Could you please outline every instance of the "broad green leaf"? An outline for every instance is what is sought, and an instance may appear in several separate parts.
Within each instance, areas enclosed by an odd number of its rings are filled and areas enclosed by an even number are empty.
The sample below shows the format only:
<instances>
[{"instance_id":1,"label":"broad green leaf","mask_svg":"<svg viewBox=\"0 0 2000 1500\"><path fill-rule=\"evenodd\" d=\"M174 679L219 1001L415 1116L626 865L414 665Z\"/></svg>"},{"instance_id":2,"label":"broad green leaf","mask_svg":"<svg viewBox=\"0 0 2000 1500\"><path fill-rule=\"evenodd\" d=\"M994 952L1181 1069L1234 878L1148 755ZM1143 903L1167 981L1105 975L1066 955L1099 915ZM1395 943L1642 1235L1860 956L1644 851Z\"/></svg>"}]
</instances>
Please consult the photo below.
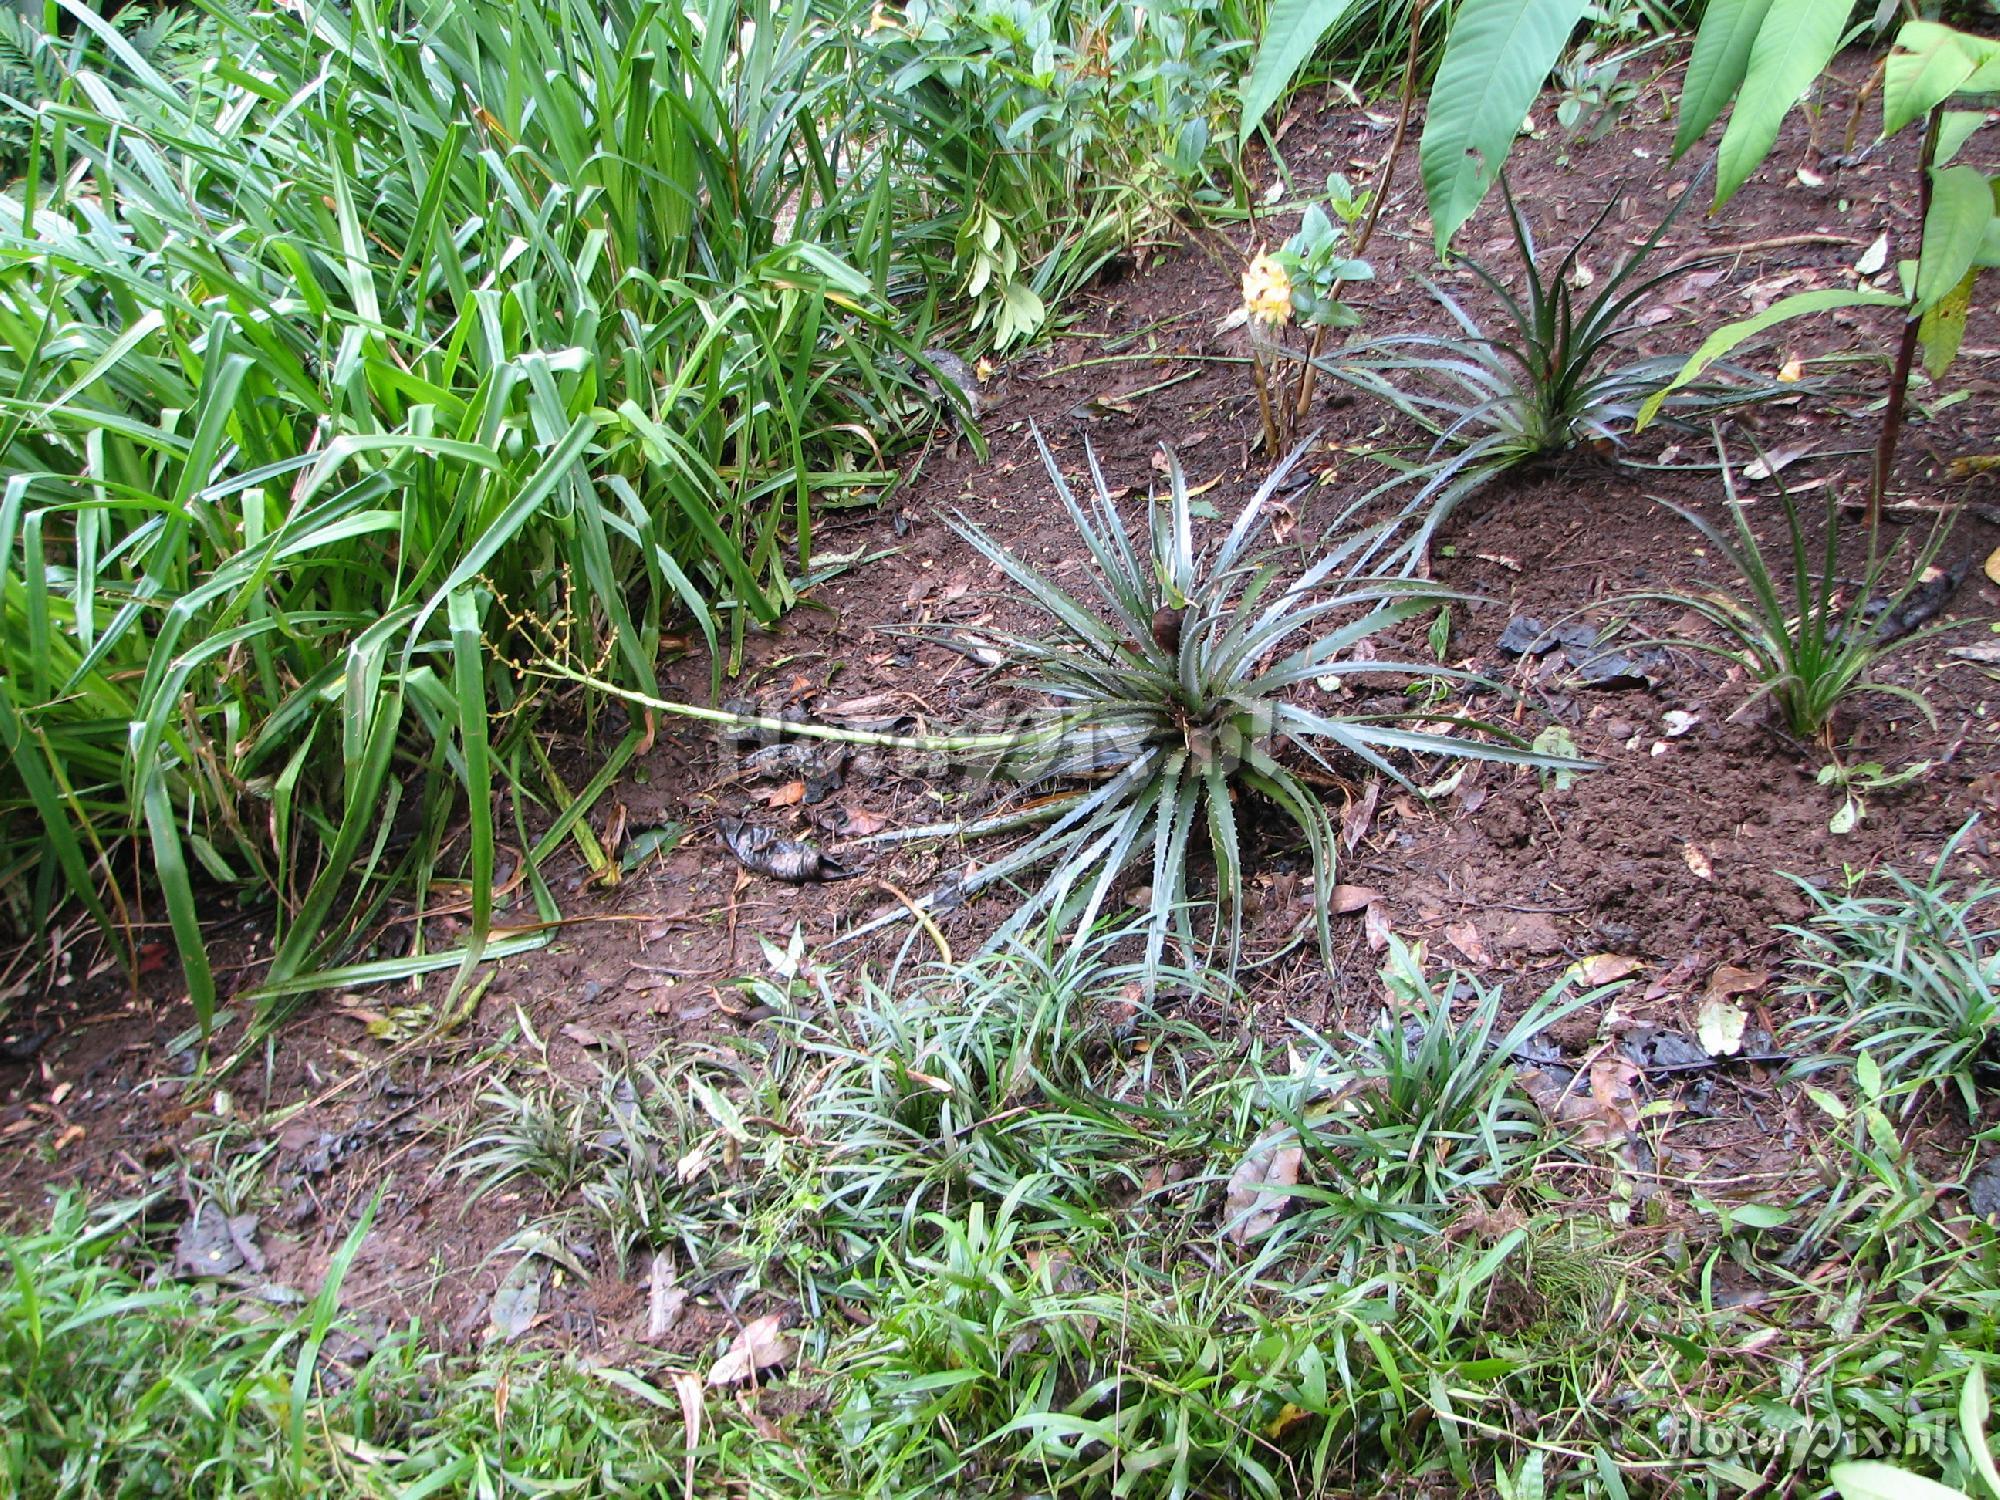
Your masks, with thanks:
<instances>
[{"instance_id":1,"label":"broad green leaf","mask_svg":"<svg viewBox=\"0 0 2000 1500\"><path fill-rule=\"evenodd\" d=\"M1974 167L1960 165L1932 171L1932 200L1925 218L1922 249L1917 268L1913 313L1926 313L1954 290L1972 266L1986 231L1994 216L1993 192L1985 175Z\"/></svg>"},{"instance_id":2,"label":"broad green leaf","mask_svg":"<svg viewBox=\"0 0 2000 1500\"><path fill-rule=\"evenodd\" d=\"M2000 211L1996 211L1996 218L1989 222L1975 257L1975 265L1982 268L2000 267Z\"/></svg>"},{"instance_id":3,"label":"broad green leaf","mask_svg":"<svg viewBox=\"0 0 2000 1500\"><path fill-rule=\"evenodd\" d=\"M1934 160L1936 166L1948 165L1957 155L1967 140L1986 123L1987 117L1983 111L1969 110L1948 110L1940 116L1938 144Z\"/></svg>"},{"instance_id":4,"label":"broad green leaf","mask_svg":"<svg viewBox=\"0 0 2000 1500\"><path fill-rule=\"evenodd\" d=\"M1827 1479L1844 1500L1966 1500L1963 1492L1883 1463L1871 1461L1858 1461L1834 1465L1828 1470Z\"/></svg>"},{"instance_id":5,"label":"broad green leaf","mask_svg":"<svg viewBox=\"0 0 2000 1500\"><path fill-rule=\"evenodd\" d=\"M1326 34L1350 9L1355 0L1275 0L1269 11L1258 49L1243 90L1238 147L1248 140Z\"/></svg>"},{"instance_id":6,"label":"broad green leaf","mask_svg":"<svg viewBox=\"0 0 2000 1500\"><path fill-rule=\"evenodd\" d=\"M1851 11L1849 0L1773 0L1751 48L1746 73L1719 149L1715 206L1723 205L1764 160L1776 140L1784 118L1825 68L1837 49Z\"/></svg>"},{"instance_id":7,"label":"broad green leaf","mask_svg":"<svg viewBox=\"0 0 2000 1500\"><path fill-rule=\"evenodd\" d=\"M1752 47L1772 0L1713 0L1703 16L1685 74L1673 154L1678 159L1700 138L1736 94L1743 81Z\"/></svg>"},{"instance_id":8,"label":"broad green leaf","mask_svg":"<svg viewBox=\"0 0 2000 1500\"><path fill-rule=\"evenodd\" d=\"M1662 403L1671 393L1697 379L1709 366L1749 339L1781 323L1800 316L1845 307L1865 306L1904 307L1903 299L1888 293L1827 289L1797 294L1781 300L1750 318L1727 324L1713 332L1688 360L1673 380L1642 403L1634 424L1635 432L1643 429L1655 419Z\"/></svg>"},{"instance_id":9,"label":"broad green leaf","mask_svg":"<svg viewBox=\"0 0 2000 1500\"><path fill-rule=\"evenodd\" d=\"M1420 169L1433 221L1435 243L1440 255L1486 194L1502 168L1517 132L1586 6L1586 0L1465 0L1455 19L1430 95L1428 120L1420 143Z\"/></svg>"},{"instance_id":10,"label":"broad green leaf","mask_svg":"<svg viewBox=\"0 0 2000 1500\"><path fill-rule=\"evenodd\" d=\"M2000 57L2000 46L1933 21L1910 21L1900 29L1894 49L1884 63L1883 87L1884 135L1893 135L1966 87L1983 64Z\"/></svg>"}]
</instances>

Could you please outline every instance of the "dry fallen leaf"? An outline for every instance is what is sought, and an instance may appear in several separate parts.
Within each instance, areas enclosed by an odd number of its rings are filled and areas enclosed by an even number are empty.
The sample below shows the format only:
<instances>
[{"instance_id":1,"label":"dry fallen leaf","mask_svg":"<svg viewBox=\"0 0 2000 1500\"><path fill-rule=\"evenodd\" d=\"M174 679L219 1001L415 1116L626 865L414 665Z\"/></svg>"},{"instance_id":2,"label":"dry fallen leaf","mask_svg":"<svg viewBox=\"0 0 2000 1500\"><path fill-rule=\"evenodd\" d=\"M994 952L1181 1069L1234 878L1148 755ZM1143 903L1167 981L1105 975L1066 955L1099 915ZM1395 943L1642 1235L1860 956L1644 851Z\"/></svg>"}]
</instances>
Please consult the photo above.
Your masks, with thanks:
<instances>
[{"instance_id":1,"label":"dry fallen leaf","mask_svg":"<svg viewBox=\"0 0 2000 1500\"><path fill-rule=\"evenodd\" d=\"M1371 952L1380 953L1385 949L1392 932L1386 912L1379 904L1371 904L1364 911L1363 933L1364 939Z\"/></svg>"},{"instance_id":2,"label":"dry fallen leaf","mask_svg":"<svg viewBox=\"0 0 2000 1500\"><path fill-rule=\"evenodd\" d=\"M1712 973L1705 989L1706 997L1725 999L1761 990L1769 980L1769 972L1762 970L1750 970L1732 965L1724 964L1717 967Z\"/></svg>"},{"instance_id":3,"label":"dry fallen leaf","mask_svg":"<svg viewBox=\"0 0 2000 1500\"><path fill-rule=\"evenodd\" d=\"M1777 450L1763 455L1744 466L1741 471L1742 477L1752 480L1760 480L1768 478L1787 468L1812 452L1812 444L1803 444Z\"/></svg>"},{"instance_id":4,"label":"dry fallen leaf","mask_svg":"<svg viewBox=\"0 0 2000 1500\"><path fill-rule=\"evenodd\" d=\"M1579 983L1592 988L1611 983L1628 976L1644 967L1640 960L1628 956L1605 953L1588 956L1571 965L1570 973Z\"/></svg>"},{"instance_id":5,"label":"dry fallen leaf","mask_svg":"<svg viewBox=\"0 0 2000 1500\"><path fill-rule=\"evenodd\" d=\"M1352 851L1369 832L1381 792L1381 780L1370 780L1359 797L1349 801L1341 816L1341 838L1344 849Z\"/></svg>"},{"instance_id":6,"label":"dry fallen leaf","mask_svg":"<svg viewBox=\"0 0 2000 1500\"><path fill-rule=\"evenodd\" d=\"M1486 950L1478 928L1470 921L1446 924L1443 929L1444 936L1467 960L1480 967L1489 967L1492 961Z\"/></svg>"},{"instance_id":7,"label":"dry fallen leaf","mask_svg":"<svg viewBox=\"0 0 2000 1500\"><path fill-rule=\"evenodd\" d=\"M1380 893L1373 888L1343 884L1333 887L1329 909L1331 915L1345 915L1364 910L1380 900Z\"/></svg>"},{"instance_id":8,"label":"dry fallen leaf","mask_svg":"<svg viewBox=\"0 0 2000 1500\"><path fill-rule=\"evenodd\" d=\"M1638 1124L1638 1101L1636 1087L1639 1077L1639 1068L1621 1055L1606 1053L1595 1060L1590 1067L1590 1094L1599 1111L1597 1119L1586 1126L1579 1136L1585 1144L1612 1143L1636 1131Z\"/></svg>"},{"instance_id":9,"label":"dry fallen leaf","mask_svg":"<svg viewBox=\"0 0 2000 1500\"><path fill-rule=\"evenodd\" d=\"M1304 1154L1294 1131L1288 1128L1259 1139L1251 1146L1229 1180L1223 1213L1229 1239L1239 1247L1269 1232L1282 1216L1290 1200L1284 1191L1297 1185Z\"/></svg>"},{"instance_id":10,"label":"dry fallen leaf","mask_svg":"<svg viewBox=\"0 0 2000 1500\"><path fill-rule=\"evenodd\" d=\"M1702 881L1712 881L1714 876L1713 867L1707 855L1695 844L1689 843L1684 846L1684 860L1690 872Z\"/></svg>"},{"instance_id":11,"label":"dry fallen leaf","mask_svg":"<svg viewBox=\"0 0 2000 1500\"><path fill-rule=\"evenodd\" d=\"M1889 234L1884 230L1869 246L1855 263L1852 268L1856 274L1865 277L1873 276L1881 272L1887 264L1889 248Z\"/></svg>"},{"instance_id":12,"label":"dry fallen leaf","mask_svg":"<svg viewBox=\"0 0 2000 1500\"><path fill-rule=\"evenodd\" d=\"M1517 1080L1546 1120L1556 1125L1575 1128L1579 1145L1616 1145L1626 1140L1637 1128L1636 1067L1622 1057L1606 1053L1591 1064L1589 1095L1573 1092L1568 1075L1537 1068L1518 1070Z\"/></svg>"},{"instance_id":13,"label":"dry fallen leaf","mask_svg":"<svg viewBox=\"0 0 2000 1500\"><path fill-rule=\"evenodd\" d=\"M1996 583L2000 583L2000 548L1996 548L1985 560L1983 567L1983 572L1988 579Z\"/></svg>"},{"instance_id":14,"label":"dry fallen leaf","mask_svg":"<svg viewBox=\"0 0 2000 1500\"><path fill-rule=\"evenodd\" d=\"M532 1327L539 1311L542 1283L535 1256L523 1255L496 1290L489 1307L489 1323L484 1336L484 1343L513 1342Z\"/></svg>"},{"instance_id":15,"label":"dry fallen leaf","mask_svg":"<svg viewBox=\"0 0 2000 1500\"><path fill-rule=\"evenodd\" d=\"M708 1387L717 1388L745 1383L763 1372L783 1366L792 1358L794 1351L791 1341L784 1336L781 1329L782 1314L768 1314L743 1326L727 1350L712 1366L707 1377Z\"/></svg>"},{"instance_id":16,"label":"dry fallen leaf","mask_svg":"<svg viewBox=\"0 0 2000 1500\"><path fill-rule=\"evenodd\" d=\"M659 1342L678 1321L688 1296L687 1290L678 1284L672 1254L666 1250L653 1254L649 1268L647 1342Z\"/></svg>"},{"instance_id":17,"label":"dry fallen leaf","mask_svg":"<svg viewBox=\"0 0 2000 1500\"><path fill-rule=\"evenodd\" d=\"M672 1372L672 1381L679 1401L684 1427L684 1500L695 1500L695 1476L700 1435L704 1411L704 1399L700 1378L691 1371Z\"/></svg>"},{"instance_id":18,"label":"dry fallen leaf","mask_svg":"<svg viewBox=\"0 0 2000 1500\"><path fill-rule=\"evenodd\" d=\"M1783 362L1776 373L1777 380L1782 383L1795 383L1803 378L1803 359L1797 355L1792 355ZM1765 477L1760 475L1751 477Z\"/></svg>"},{"instance_id":19,"label":"dry fallen leaf","mask_svg":"<svg viewBox=\"0 0 2000 1500\"><path fill-rule=\"evenodd\" d=\"M775 807L783 807L796 805L802 801L805 795L805 783L801 780L795 780L774 790L767 799L768 805Z\"/></svg>"},{"instance_id":20,"label":"dry fallen leaf","mask_svg":"<svg viewBox=\"0 0 2000 1500\"><path fill-rule=\"evenodd\" d=\"M881 831L886 825L887 819L863 808L848 808L845 813L843 833L850 837L865 837Z\"/></svg>"}]
</instances>

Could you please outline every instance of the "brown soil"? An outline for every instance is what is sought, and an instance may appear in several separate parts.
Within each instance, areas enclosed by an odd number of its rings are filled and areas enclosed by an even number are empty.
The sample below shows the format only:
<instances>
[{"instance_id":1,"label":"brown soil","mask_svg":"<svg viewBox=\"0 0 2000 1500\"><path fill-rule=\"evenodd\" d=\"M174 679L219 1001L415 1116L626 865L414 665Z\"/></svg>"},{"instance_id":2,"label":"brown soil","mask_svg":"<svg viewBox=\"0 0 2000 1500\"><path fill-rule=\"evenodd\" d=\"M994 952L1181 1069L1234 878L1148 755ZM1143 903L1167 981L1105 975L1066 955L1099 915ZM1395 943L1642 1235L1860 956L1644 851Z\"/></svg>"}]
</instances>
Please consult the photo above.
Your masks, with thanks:
<instances>
[{"instance_id":1,"label":"brown soil","mask_svg":"<svg viewBox=\"0 0 2000 1500\"><path fill-rule=\"evenodd\" d=\"M1559 723L1603 769L1558 792L1529 773L1478 769L1433 805L1386 787L1340 878L1375 889L1392 930L1527 997L1587 954L1627 954L1646 966L1618 1004L1634 1019L1691 1031L1702 987L1718 964L1770 969L1805 904L1787 874L1824 884L1883 861L1914 872L2000 794L1989 671L1945 655L1946 645L1983 640L2000 595L1978 566L2000 542L1994 479L1948 480L1949 459L2000 448L1992 418L2000 318L1982 306L1942 388L1919 386L1894 488L1905 515L1960 510L1944 560L1973 563L1947 614L1968 622L1955 636L1900 657L1888 676L1928 696L1936 727L1893 698L1863 698L1836 725L1841 759L1932 767L1907 787L1870 797L1859 829L1829 832L1838 797L1814 779L1827 757L1772 730L1739 675L1713 658L1678 650L1655 688L1605 692L1537 678L1495 645L1511 616L1625 618L1618 595L1714 579L1695 537L1656 498L1719 514L1715 475L1584 458L1490 486L1441 533L1435 577L1483 600L1455 610L1447 659L1509 688L1455 689L1457 704L1534 732ZM995 793L888 758L853 757L838 790L791 805L785 781L749 781L715 738L674 725L590 816L600 833L684 822L685 842L607 890L557 860L550 877L570 921L543 950L504 961L473 1016L444 1040L399 1045L372 1038L360 1013L437 1001L445 988L319 997L217 1095L184 1096L189 1057L166 1047L191 1021L162 964L133 1003L112 974L49 964L9 1020L13 1060L0 1058L0 1194L24 1214L59 1184L108 1195L166 1187L168 1217L215 1158L270 1144L257 1195L270 1281L308 1288L378 1186L388 1195L349 1280L349 1302L395 1321L415 1314L445 1343L475 1337L507 1261L489 1258L544 1206L524 1189L468 1203L465 1182L439 1168L486 1085L530 1068L589 1079L607 1053L723 1040L751 1025L730 980L765 965L758 938L821 942L928 889L967 853L918 844L863 859L860 878L801 887L743 874L720 846L717 819L732 814L837 845L841 829L912 826L971 811ZM1027 621L946 519L960 511L1064 582L1082 566L1034 446L1037 427L1068 472L1081 475L1086 441L1136 515L1166 442L1220 515L1230 516L1267 473L1239 333L1222 333L1244 247L1289 232L1282 222L1234 235L1226 258L1172 240L1144 248L1079 300L1060 335L995 372L982 422L988 458L942 427L884 507L837 514L815 539L821 555L890 553L822 584L774 631L751 638L733 696L823 719L933 729L987 720L1021 695L975 656L935 643L939 633ZM1660 254L1751 245L1645 331L1650 347L1685 350L1717 323L1805 285L1852 285L1846 269L1886 225L1898 255L1912 251L1912 133L1851 161L1841 157L1844 96L1816 122L1795 118L1764 172L1713 220L1690 208ZM1566 248L1614 189L1617 206L1585 262L1600 276L1652 227L1690 171L1667 163L1667 105L1655 90L1596 144L1523 140L1511 176L1545 250ZM1784 471L1809 506L1863 492L1892 323L1868 313L1803 322L1753 357L1769 370L1787 354L1866 357L1816 366L1826 384L1740 422L1769 451L1811 447ZM1722 1077L1709 1121L1676 1132L1672 1175L1779 1184L1800 1159L1792 1093L1754 1066ZM1252 971L1247 1018L1262 1030L1362 1023L1379 1000L1361 915L1340 916L1331 974L1304 947ZM1301 548L1381 469L1355 453L1403 438L1375 403L1324 389L1313 418L1327 434L1312 486L1289 497ZM1416 279L1435 269L1410 161L1371 252L1379 278L1355 297L1371 331L1442 325ZM1378 160L1387 136L1357 110L1314 101L1294 110L1281 144L1300 183ZM591 1346L622 1343L644 1326L642 1267L553 1288L545 1328ZM1274 826L1261 849L1253 959L1269 954L1307 911L1298 855ZM253 925L217 919L217 964L244 984L258 972ZM1511 250L1496 201L1461 234L1463 248L1503 266ZM989 899L941 915L943 937L962 955L997 919ZM1661 429L1625 453L1639 465L1699 455L1701 439ZM891 956L911 933L908 922L828 959L849 969ZM668 695L703 700L708 663L689 657L664 674ZM675 1339L704 1344L731 1323L699 1301ZM1752 998L1758 1024L1776 1028L1792 1005L1773 987ZM1960 854L1964 874L1993 868L1987 833L1975 828ZM1481 312L1488 306L1462 267L1439 280ZM1586 1011L1563 1038L1586 1046L1600 1017ZM1673 611L1653 610L1637 629L1675 634ZM427 921L426 942L449 946L455 918ZM581 741L555 746L559 761L590 767ZM1753 485L1760 517L1778 518L1770 484Z\"/></svg>"}]
</instances>

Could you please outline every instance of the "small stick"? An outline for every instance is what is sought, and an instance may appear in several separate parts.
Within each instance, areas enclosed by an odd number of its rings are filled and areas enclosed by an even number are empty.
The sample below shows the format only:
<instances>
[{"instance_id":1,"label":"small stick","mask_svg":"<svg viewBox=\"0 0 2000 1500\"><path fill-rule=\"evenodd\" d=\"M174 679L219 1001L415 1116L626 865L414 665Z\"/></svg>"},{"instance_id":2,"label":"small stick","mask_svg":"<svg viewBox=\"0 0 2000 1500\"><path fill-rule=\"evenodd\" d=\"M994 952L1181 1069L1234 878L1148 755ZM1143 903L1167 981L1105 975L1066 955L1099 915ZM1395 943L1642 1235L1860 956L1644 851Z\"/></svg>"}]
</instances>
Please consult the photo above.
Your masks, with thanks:
<instances>
[{"instance_id":1,"label":"small stick","mask_svg":"<svg viewBox=\"0 0 2000 1500\"><path fill-rule=\"evenodd\" d=\"M932 940L944 964L948 967L953 964L953 955L946 939L930 914L919 904L898 887L888 881L877 878L869 883L898 900Z\"/></svg>"}]
</instances>

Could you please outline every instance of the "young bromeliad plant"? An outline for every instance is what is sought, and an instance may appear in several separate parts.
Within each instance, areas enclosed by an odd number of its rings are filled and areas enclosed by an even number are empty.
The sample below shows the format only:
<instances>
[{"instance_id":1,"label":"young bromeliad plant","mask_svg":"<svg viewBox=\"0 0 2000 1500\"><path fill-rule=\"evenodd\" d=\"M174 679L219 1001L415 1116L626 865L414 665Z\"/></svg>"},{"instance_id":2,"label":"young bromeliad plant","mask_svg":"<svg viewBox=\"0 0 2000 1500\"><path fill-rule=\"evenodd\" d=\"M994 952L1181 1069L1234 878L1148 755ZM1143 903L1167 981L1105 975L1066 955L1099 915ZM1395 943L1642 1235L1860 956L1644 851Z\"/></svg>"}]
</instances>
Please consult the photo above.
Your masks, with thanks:
<instances>
[{"instance_id":1,"label":"young bromeliad plant","mask_svg":"<svg viewBox=\"0 0 2000 1500\"><path fill-rule=\"evenodd\" d=\"M1448 292L1427 283L1429 291L1460 330L1457 334L1395 333L1364 340L1317 361L1324 373L1388 402L1435 439L1403 514L1424 516L1412 549L1416 555L1460 499L1503 471L1590 444L1613 448L1621 442L1646 397L1667 382L1681 365L1680 356L1633 356L1628 347L1637 307L1652 292L1701 263L1694 256L1649 271L1645 264L1696 190L1691 183L1648 236L1583 301L1583 255L1614 206L1611 200L1549 271L1540 269L1532 229L1503 180L1503 195L1523 278L1518 296L1499 272L1467 256L1464 263L1497 300L1499 317L1484 324ZM1745 372L1722 366L1729 383L1712 378L1685 386L1669 399L1678 413L1715 409L1761 398L1765 388L1746 384Z\"/></svg>"},{"instance_id":2,"label":"young bromeliad plant","mask_svg":"<svg viewBox=\"0 0 2000 1500\"><path fill-rule=\"evenodd\" d=\"M1304 837L1322 897L1333 888L1337 838L1313 781L1338 773L1330 753L1349 757L1415 791L1414 783L1390 754L1439 755L1550 766L1554 759L1521 746L1499 729L1465 720L1466 728L1491 737L1475 738L1413 729L1390 718L1350 717L1313 706L1294 695L1317 678L1336 673L1438 673L1440 668L1385 660L1346 659L1355 646L1435 608L1448 592L1370 570L1388 546L1389 530L1358 530L1331 548L1289 583L1280 562L1252 554L1273 498L1310 442L1280 463L1213 546L1198 539L1186 477L1170 454L1167 495L1151 509L1141 545L1128 535L1093 455L1089 455L1091 495L1080 501L1044 443L1043 460L1092 566L1088 572L1097 607L1074 596L962 517L957 528L1054 623L1046 636L1009 636L1002 643L1015 665L1056 702L1047 722L1022 734L1005 768L1020 780L1095 774L1102 779L1048 806L1053 820L1042 832L973 876L977 889L1047 866L1050 873L999 928L993 941L1004 942L1042 914L1074 911L1081 942L1128 870L1149 874L1148 971L1156 967L1171 927L1191 953L1226 920L1229 969L1242 948L1243 822L1255 797L1281 813ZM1215 869L1216 927L1196 946L1189 914L1189 856L1205 841ZM1314 902L1318 941L1331 954L1326 900Z\"/></svg>"},{"instance_id":3,"label":"young bromeliad plant","mask_svg":"<svg viewBox=\"0 0 2000 1500\"><path fill-rule=\"evenodd\" d=\"M1817 557L1794 498L1779 484L1790 554L1788 574L1775 572L1749 522L1719 435L1717 449L1728 498L1729 529L1680 506L1661 502L1693 527L1739 577L1741 589L1698 594L1648 590L1629 597L1666 603L1690 610L1723 633L1726 642L1673 641L1742 666L1759 687L1744 708L1768 699L1786 731L1801 739L1825 738L1835 707L1858 694L1881 693L1905 700L1931 719L1930 706L1916 690L1879 680L1873 672L1886 659L1952 626L1949 622L1905 630L1913 599L1928 580L1948 529L1941 523L1911 555L1881 548L1879 528L1870 528L1867 557L1856 587L1844 592L1839 564L1839 499L1830 492Z\"/></svg>"}]
</instances>

